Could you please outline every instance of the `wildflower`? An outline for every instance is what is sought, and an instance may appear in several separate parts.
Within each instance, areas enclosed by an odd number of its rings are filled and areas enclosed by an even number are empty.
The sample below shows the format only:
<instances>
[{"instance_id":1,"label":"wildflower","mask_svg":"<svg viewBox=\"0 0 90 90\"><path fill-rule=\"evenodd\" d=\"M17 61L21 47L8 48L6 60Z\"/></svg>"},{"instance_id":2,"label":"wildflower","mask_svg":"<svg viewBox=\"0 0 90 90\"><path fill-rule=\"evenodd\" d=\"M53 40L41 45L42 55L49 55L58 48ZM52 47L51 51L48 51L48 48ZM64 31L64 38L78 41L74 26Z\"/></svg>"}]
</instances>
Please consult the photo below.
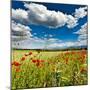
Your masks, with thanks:
<instances>
[{"instance_id":1,"label":"wildflower","mask_svg":"<svg viewBox=\"0 0 90 90\"><path fill-rule=\"evenodd\" d=\"M25 57L23 57L22 56L21 61L24 61L25 59Z\"/></svg>"},{"instance_id":2,"label":"wildflower","mask_svg":"<svg viewBox=\"0 0 90 90\"><path fill-rule=\"evenodd\" d=\"M16 66L20 66L21 64L19 62L15 61L11 63L13 64L12 65Z\"/></svg>"},{"instance_id":3,"label":"wildflower","mask_svg":"<svg viewBox=\"0 0 90 90\"><path fill-rule=\"evenodd\" d=\"M36 63L38 61L36 60L32 60L33 63Z\"/></svg>"},{"instance_id":4,"label":"wildflower","mask_svg":"<svg viewBox=\"0 0 90 90\"><path fill-rule=\"evenodd\" d=\"M29 55L32 55L32 52L29 52Z\"/></svg>"},{"instance_id":5,"label":"wildflower","mask_svg":"<svg viewBox=\"0 0 90 90\"><path fill-rule=\"evenodd\" d=\"M39 61L41 60L37 59L37 63L41 62Z\"/></svg>"}]
</instances>

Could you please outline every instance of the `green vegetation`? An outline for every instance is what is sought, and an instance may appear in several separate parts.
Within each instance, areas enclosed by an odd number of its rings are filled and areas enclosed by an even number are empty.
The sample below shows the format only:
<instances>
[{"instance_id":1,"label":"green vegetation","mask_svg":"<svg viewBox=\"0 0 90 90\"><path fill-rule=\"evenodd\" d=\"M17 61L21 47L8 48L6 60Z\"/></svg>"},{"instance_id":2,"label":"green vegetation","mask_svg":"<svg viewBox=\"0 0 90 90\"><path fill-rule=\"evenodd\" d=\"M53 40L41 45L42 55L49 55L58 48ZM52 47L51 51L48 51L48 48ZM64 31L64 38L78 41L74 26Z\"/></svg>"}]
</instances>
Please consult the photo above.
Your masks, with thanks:
<instances>
[{"instance_id":1,"label":"green vegetation","mask_svg":"<svg viewBox=\"0 0 90 90\"><path fill-rule=\"evenodd\" d=\"M49 87L64 86L81 85L86 85L88 81L87 80L87 51L85 50L78 50L58 51L54 51L34 50L12 50L12 89L21 89L28 88L45 87Z\"/></svg>"}]
</instances>

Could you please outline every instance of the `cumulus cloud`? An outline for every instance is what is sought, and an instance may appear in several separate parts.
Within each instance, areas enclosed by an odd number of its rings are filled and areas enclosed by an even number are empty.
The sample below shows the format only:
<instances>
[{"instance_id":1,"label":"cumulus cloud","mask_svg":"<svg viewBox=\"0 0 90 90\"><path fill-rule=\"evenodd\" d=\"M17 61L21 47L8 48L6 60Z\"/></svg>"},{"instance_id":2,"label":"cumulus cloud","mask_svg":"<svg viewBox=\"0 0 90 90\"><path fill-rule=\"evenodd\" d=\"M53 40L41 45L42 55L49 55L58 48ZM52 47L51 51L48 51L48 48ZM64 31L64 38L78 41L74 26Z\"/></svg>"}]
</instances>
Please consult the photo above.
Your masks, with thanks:
<instances>
[{"instance_id":1,"label":"cumulus cloud","mask_svg":"<svg viewBox=\"0 0 90 90\"><path fill-rule=\"evenodd\" d=\"M86 23L80 27L82 28L76 32L73 33L77 34L87 34L88 32L88 24Z\"/></svg>"},{"instance_id":2,"label":"cumulus cloud","mask_svg":"<svg viewBox=\"0 0 90 90\"><path fill-rule=\"evenodd\" d=\"M44 38L32 37L31 31L32 31L30 27L29 27L25 25L30 25L32 24L37 25L41 25L51 28L55 28L62 27L66 25L68 29L69 28L73 28L78 25L78 20L81 18L85 17L87 14L87 7L81 7L75 10L75 12L73 16L72 14L70 15L66 14L60 11L50 10L47 9L47 7L41 4L31 3L24 3L24 7L28 9L26 10L18 8L20 9L12 9L12 20L15 20L13 21L12 22L12 40L21 43L19 42L23 43L19 46L15 46L17 47L21 47L24 48L27 46L27 48L35 47L44 48L47 41L48 43L48 47L54 48L55 47L61 48L62 47L67 47L79 45L77 46L86 45L87 45L87 23L85 23L82 27L81 25L81 29L76 32L74 32L74 34L78 34L79 36L78 35L78 40L75 42L62 42L62 41L55 38L54 39L52 35L46 35L43 37ZM37 36L37 33L34 33L34 36ZM49 39L45 38L44 37L50 37ZM20 23L15 23L18 21ZM38 46L33 46L36 45Z\"/></svg>"},{"instance_id":3,"label":"cumulus cloud","mask_svg":"<svg viewBox=\"0 0 90 90\"><path fill-rule=\"evenodd\" d=\"M30 32L31 31L30 27L22 25L22 24L14 22L13 20L12 22L12 29L11 33L12 31L11 35L12 33L11 37L12 35L12 40L15 41L27 39L31 37L32 36Z\"/></svg>"},{"instance_id":4,"label":"cumulus cloud","mask_svg":"<svg viewBox=\"0 0 90 90\"><path fill-rule=\"evenodd\" d=\"M79 35L78 38L78 43L81 45L87 45L88 33L88 24L86 23L80 27L82 28L76 32L74 32L74 34L78 34Z\"/></svg>"},{"instance_id":5,"label":"cumulus cloud","mask_svg":"<svg viewBox=\"0 0 90 90\"><path fill-rule=\"evenodd\" d=\"M19 8L20 9L12 9L12 19L19 21L23 23L24 21L24 23L28 23L28 12L24 10Z\"/></svg>"},{"instance_id":6,"label":"cumulus cloud","mask_svg":"<svg viewBox=\"0 0 90 90\"><path fill-rule=\"evenodd\" d=\"M72 28L76 26L78 21L76 17L75 15L75 17L71 15L64 14L64 13L60 11L48 10L47 7L41 4L31 3L24 3L24 6L28 9L26 11L21 9L15 9L17 10L12 9L12 18L18 20L23 23L26 24L24 23L33 24L46 26L50 28L56 28L61 27L65 25L69 28Z\"/></svg>"},{"instance_id":7,"label":"cumulus cloud","mask_svg":"<svg viewBox=\"0 0 90 90\"><path fill-rule=\"evenodd\" d=\"M77 9L75 9L75 13L74 14L75 18L77 18L77 19L85 17L87 14L87 7L81 7Z\"/></svg>"},{"instance_id":8,"label":"cumulus cloud","mask_svg":"<svg viewBox=\"0 0 90 90\"><path fill-rule=\"evenodd\" d=\"M24 6L29 9L28 12L29 17L30 21L30 23L34 24L38 24L50 27L52 28L53 27L59 27L64 26L67 20L66 18L66 14L65 16L64 13L59 11L57 12L53 10L53 11L46 9L48 8L44 6L44 5L32 3L28 4L26 2Z\"/></svg>"},{"instance_id":9,"label":"cumulus cloud","mask_svg":"<svg viewBox=\"0 0 90 90\"><path fill-rule=\"evenodd\" d=\"M71 15L67 15L67 20L66 24L67 22L67 27L70 28L72 28L78 25L78 20L74 17Z\"/></svg>"}]
</instances>

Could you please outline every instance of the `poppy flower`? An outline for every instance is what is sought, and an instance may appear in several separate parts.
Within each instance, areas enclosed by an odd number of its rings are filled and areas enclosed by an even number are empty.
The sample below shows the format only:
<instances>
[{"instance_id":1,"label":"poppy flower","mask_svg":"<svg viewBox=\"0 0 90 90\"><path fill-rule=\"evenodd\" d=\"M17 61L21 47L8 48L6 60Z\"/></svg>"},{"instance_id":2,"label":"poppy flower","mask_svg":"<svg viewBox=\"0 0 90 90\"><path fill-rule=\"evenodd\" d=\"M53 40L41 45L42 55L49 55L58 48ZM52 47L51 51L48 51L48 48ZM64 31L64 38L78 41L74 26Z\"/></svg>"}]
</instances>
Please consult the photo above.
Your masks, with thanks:
<instances>
[{"instance_id":1,"label":"poppy flower","mask_svg":"<svg viewBox=\"0 0 90 90\"><path fill-rule=\"evenodd\" d=\"M37 60L38 64L40 61L38 58Z\"/></svg>"},{"instance_id":2,"label":"poppy flower","mask_svg":"<svg viewBox=\"0 0 90 90\"><path fill-rule=\"evenodd\" d=\"M23 57L22 56L21 61L24 61L25 59L25 57Z\"/></svg>"},{"instance_id":3,"label":"poppy flower","mask_svg":"<svg viewBox=\"0 0 90 90\"><path fill-rule=\"evenodd\" d=\"M33 63L36 63L38 61L36 60L32 60Z\"/></svg>"},{"instance_id":4,"label":"poppy flower","mask_svg":"<svg viewBox=\"0 0 90 90\"><path fill-rule=\"evenodd\" d=\"M29 52L29 55L32 55L32 52Z\"/></svg>"},{"instance_id":5,"label":"poppy flower","mask_svg":"<svg viewBox=\"0 0 90 90\"><path fill-rule=\"evenodd\" d=\"M16 66L20 66L21 64L19 62L15 61L11 63L13 64L12 65Z\"/></svg>"}]
</instances>

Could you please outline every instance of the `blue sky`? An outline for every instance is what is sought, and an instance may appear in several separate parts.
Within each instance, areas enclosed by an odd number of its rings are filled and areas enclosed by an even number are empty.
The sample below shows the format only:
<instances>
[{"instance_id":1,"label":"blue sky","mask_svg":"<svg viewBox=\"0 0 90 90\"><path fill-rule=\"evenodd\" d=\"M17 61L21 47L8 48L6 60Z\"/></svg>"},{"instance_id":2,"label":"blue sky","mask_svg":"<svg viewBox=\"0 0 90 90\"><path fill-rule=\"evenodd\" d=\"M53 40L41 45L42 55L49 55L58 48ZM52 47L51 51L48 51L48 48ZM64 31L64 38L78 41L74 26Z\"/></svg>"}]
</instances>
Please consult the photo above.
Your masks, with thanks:
<instances>
[{"instance_id":1,"label":"blue sky","mask_svg":"<svg viewBox=\"0 0 90 90\"><path fill-rule=\"evenodd\" d=\"M14 27L12 27L12 32L15 34L12 34L12 37L13 47L20 48L27 48L31 49L42 48L46 48L47 45L47 48L62 48L74 46L87 46L87 10L87 6L83 5L72 5L49 3L30 2L16 1L12 1L12 25L13 23ZM23 39L22 40L22 35L24 37L25 35L25 39ZM28 37L29 35L30 33L30 37ZM43 12L44 10L45 12L45 13ZM27 26L28 28L28 29L26 28ZM19 43L19 45L16 44ZM51 18L50 16L51 13ZM28 31L28 36L27 34ZM15 27L17 28L14 28ZM23 29L25 30L22 30ZM27 37L29 38L26 38Z\"/></svg>"}]
</instances>

